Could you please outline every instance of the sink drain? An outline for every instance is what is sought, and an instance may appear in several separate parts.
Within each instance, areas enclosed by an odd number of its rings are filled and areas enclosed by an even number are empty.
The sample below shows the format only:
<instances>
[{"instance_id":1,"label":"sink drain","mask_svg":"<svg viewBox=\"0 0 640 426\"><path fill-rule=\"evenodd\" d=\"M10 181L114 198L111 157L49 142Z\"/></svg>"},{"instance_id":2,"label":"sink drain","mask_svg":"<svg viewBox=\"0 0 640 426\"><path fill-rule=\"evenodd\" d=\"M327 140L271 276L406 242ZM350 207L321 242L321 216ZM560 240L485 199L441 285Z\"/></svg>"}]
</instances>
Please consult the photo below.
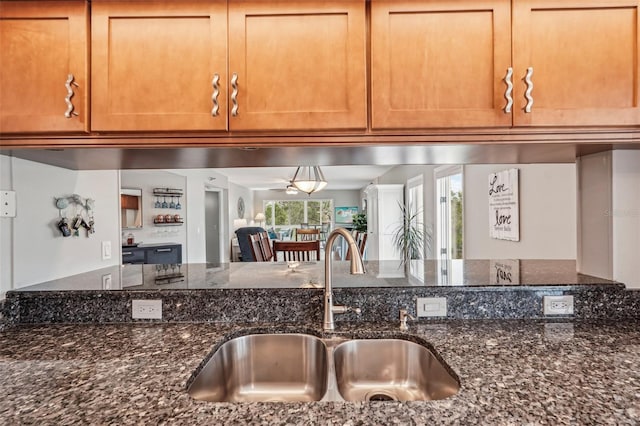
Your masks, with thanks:
<instances>
[{"instance_id":1,"label":"sink drain","mask_svg":"<svg viewBox=\"0 0 640 426\"><path fill-rule=\"evenodd\" d=\"M366 394L365 399L367 401L397 401L398 399L395 395L389 392L385 391L376 390L370 392Z\"/></svg>"}]
</instances>

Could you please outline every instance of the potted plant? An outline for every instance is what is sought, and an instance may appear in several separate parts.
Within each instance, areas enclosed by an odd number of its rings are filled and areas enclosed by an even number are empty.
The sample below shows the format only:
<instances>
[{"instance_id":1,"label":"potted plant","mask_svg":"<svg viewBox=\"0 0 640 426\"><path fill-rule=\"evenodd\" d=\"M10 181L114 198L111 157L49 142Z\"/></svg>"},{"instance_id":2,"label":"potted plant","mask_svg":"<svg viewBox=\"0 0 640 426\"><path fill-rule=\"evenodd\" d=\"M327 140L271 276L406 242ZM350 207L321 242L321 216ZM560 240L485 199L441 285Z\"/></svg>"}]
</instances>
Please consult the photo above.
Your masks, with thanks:
<instances>
[{"instance_id":1,"label":"potted plant","mask_svg":"<svg viewBox=\"0 0 640 426\"><path fill-rule=\"evenodd\" d=\"M401 265L406 265L411 259L422 259L425 248L425 240L430 247L431 235L425 231L424 225L420 219L423 211L414 209L411 204L407 205L402 203L398 203L401 213L401 222L394 231L392 237L392 241L397 250L401 253Z\"/></svg>"},{"instance_id":2,"label":"potted plant","mask_svg":"<svg viewBox=\"0 0 640 426\"><path fill-rule=\"evenodd\" d=\"M352 215L352 220L353 226L356 231L365 232L367 231L367 218L365 213L360 213Z\"/></svg>"}]
</instances>

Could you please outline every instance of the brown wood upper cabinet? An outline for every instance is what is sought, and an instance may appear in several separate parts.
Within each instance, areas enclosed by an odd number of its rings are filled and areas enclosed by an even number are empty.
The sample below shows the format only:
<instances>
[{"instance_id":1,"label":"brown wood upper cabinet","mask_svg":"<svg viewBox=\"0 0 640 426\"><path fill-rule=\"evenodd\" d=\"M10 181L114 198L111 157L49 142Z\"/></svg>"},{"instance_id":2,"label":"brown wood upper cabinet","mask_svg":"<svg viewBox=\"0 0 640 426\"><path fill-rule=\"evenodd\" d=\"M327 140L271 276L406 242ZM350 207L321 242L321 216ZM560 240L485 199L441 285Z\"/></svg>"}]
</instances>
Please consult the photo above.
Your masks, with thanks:
<instances>
[{"instance_id":1,"label":"brown wood upper cabinet","mask_svg":"<svg viewBox=\"0 0 640 426\"><path fill-rule=\"evenodd\" d=\"M512 126L511 114L504 113L506 103L504 78L511 63L511 39L510 0L459 1L455 0L371 0L371 100L372 128L377 129L394 129L460 127Z\"/></svg>"},{"instance_id":2,"label":"brown wood upper cabinet","mask_svg":"<svg viewBox=\"0 0 640 426\"><path fill-rule=\"evenodd\" d=\"M640 79L639 0L516 0L513 7L513 53L514 75L514 125L552 126L557 125L587 126L592 125L631 125L640 124L639 89ZM525 93L527 86L521 81L529 69L533 70L530 77L533 86L530 96L533 101L529 113L525 108L527 104Z\"/></svg>"},{"instance_id":3,"label":"brown wood upper cabinet","mask_svg":"<svg viewBox=\"0 0 640 426\"><path fill-rule=\"evenodd\" d=\"M92 8L92 129L97 131L232 130L280 130L365 129L367 121L366 96L366 29L364 0L332 1L230 1L227 8L227 1L110 1L94 0ZM227 46L227 12L229 41Z\"/></svg>"},{"instance_id":4,"label":"brown wood upper cabinet","mask_svg":"<svg viewBox=\"0 0 640 426\"><path fill-rule=\"evenodd\" d=\"M371 0L371 109L373 129L400 129L458 127L640 125L639 92L640 78L638 0L495 0L469 1L438 0Z\"/></svg>"},{"instance_id":5,"label":"brown wood upper cabinet","mask_svg":"<svg viewBox=\"0 0 640 426\"><path fill-rule=\"evenodd\" d=\"M152 1L109 1L93 0L92 5L92 131L169 131L192 130L227 130L227 2L218 0Z\"/></svg>"},{"instance_id":6,"label":"brown wood upper cabinet","mask_svg":"<svg viewBox=\"0 0 640 426\"><path fill-rule=\"evenodd\" d=\"M229 1L229 73L237 88L231 90L230 130L331 129L365 129L367 124L366 85L366 28L364 0L308 1Z\"/></svg>"},{"instance_id":7,"label":"brown wood upper cabinet","mask_svg":"<svg viewBox=\"0 0 640 426\"><path fill-rule=\"evenodd\" d=\"M88 17L87 4L83 1L49 2L26 2L2 1L0 5L0 133L65 132L84 132L88 130Z\"/></svg>"}]
</instances>

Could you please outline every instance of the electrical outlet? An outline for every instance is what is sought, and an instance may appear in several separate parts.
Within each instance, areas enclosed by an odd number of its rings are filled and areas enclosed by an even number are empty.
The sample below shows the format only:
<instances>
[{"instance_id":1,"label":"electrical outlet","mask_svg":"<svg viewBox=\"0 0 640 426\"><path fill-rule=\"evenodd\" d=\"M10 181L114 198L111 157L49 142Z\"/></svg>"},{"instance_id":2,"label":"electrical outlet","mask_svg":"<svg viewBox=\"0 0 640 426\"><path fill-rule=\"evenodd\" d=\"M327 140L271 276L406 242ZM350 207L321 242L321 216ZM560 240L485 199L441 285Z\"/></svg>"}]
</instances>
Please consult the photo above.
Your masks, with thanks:
<instances>
[{"instance_id":1,"label":"electrical outlet","mask_svg":"<svg viewBox=\"0 0 640 426\"><path fill-rule=\"evenodd\" d=\"M543 311L544 315L574 315L574 296L543 296Z\"/></svg>"},{"instance_id":2,"label":"electrical outlet","mask_svg":"<svg viewBox=\"0 0 640 426\"><path fill-rule=\"evenodd\" d=\"M102 276L102 289L106 290L110 290L112 286L112 276L110 273Z\"/></svg>"},{"instance_id":3,"label":"electrical outlet","mask_svg":"<svg viewBox=\"0 0 640 426\"><path fill-rule=\"evenodd\" d=\"M132 301L132 319L162 319L162 300L152 300L146 299L142 300L136 299Z\"/></svg>"},{"instance_id":4,"label":"electrical outlet","mask_svg":"<svg viewBox=\"0 0 640 426\"><path fill-rule=\"evenodd\" d=\"M107 260L111 259L112 252L111 247L111 241L102 241L102 260Z\"/></svg>"},{"instance_id":5,"label":"electrical outlet","mask_svg":"<svg viewBox=\"0 0 640 426\"><path fill-rule=\"evenodd\" d=\"M447 317L447 301L445 297L435 297L433 298L417 298L417 317Z\"/></svg>"}]
</instances>

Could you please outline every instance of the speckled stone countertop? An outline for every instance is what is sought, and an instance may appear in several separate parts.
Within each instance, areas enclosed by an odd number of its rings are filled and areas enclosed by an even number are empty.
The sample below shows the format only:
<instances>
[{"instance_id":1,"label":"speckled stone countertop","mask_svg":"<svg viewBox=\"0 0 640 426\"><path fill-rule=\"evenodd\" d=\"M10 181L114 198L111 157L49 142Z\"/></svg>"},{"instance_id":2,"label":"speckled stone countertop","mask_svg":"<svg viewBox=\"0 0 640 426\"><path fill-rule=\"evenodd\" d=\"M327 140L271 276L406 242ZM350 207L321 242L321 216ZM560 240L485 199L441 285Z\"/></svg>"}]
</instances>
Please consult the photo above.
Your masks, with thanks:
<instances>
[{"instance_id":1,"label":"speckled stone countertop","mask_svg":"<svg viewBox=\"0 0 640 426\"><path fill-rule=\"evenodd\" d=\"M324 275L323 264L303 262L293 268L283 262L249 262L220 265L216 267L203 264L165 265L128 265L101 269L22 288L8 292L4 313L7 324L68 323L116 323L138 321L132 319L132 299L161 299L163 309L162 322L298 322L318 319L322 312ZM546 296L568 295L574 297L574 313L562 316L580 319L623 319L640 318L640 291L628 291L622 283L580 274L575 271L575 261L557 260L471 260L460 263L428 261L424 267L428 269L450 268L451 273L437 276L425 272L423 280L397 276L406 274L404 268L398 268L397 262L368 262L366 275L349 275L347 262L335 262L333 278L333 292L337 303L361 308L362 312L356 319L363 321L391 321L398 318L399 309L408 309L410 314L416 316L417 299L427 297L446 297L447 316L429 318L468 319L546 319L542 305ZM513 281L509 285L495 278L496 267ZM340 315L336 322L356 320L355 314Z\"/></svg>"},{"instance_id":2,"label":"speckled stone countertop","mask_svg":"<svg viewBox=\"0 0 640 426\"><path fill-rule=\"evenodd\" d=\"M413 323L408 334L425 339L459 376L462 386L458 394L440 401L402 403L398 402L238 403L213 403L193 400L185 390L187 380L211 350L233 335L249 333L251 329L263 331L300 331L307 327L321 333L314 323L288 328L275 324L226 325L222 324L145 324L16 326L0 332L0 421L4 424L146 424L387 425L391 424L590 425L599 424L636 425L640 424L640 324L636 321L610 323L511 321L461 321ZM336 332L361 337L398 333L396 324L341 323Z\"/></svg>"}]
</instances>

